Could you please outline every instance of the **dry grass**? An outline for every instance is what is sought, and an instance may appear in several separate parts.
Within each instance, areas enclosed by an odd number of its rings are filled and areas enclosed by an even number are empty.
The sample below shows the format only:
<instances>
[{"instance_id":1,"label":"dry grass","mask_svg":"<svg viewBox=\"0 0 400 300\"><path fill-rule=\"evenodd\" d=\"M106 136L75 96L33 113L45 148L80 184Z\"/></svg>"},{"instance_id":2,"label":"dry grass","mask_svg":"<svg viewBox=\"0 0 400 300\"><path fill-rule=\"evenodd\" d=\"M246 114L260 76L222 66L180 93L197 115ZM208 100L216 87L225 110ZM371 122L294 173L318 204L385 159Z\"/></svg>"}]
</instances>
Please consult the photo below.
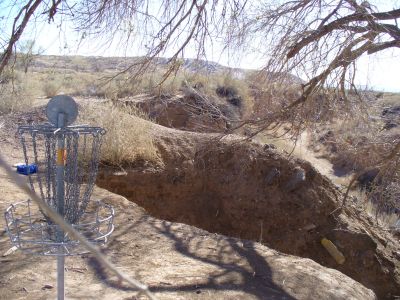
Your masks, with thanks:
<instances>
[{"instance_id":1,"label":"dry grass","mask_svg":"<svg viewBox=\"0 0 400 300\"><path fill-rule=\"evenodd\" d=\"M105 163L118 166L131 165L139 161L148 161L157 164L162 164L161 159L153 142L151 134L151 123L144 119L145 116L137 109L132 107L121 105L116 106L109 103L99 103L99 104L84 105L80 114L80 122L103 127L107 130L103 143L101 153L101 160Z\"/></svg>"},{"instance_id":2,"label":"dry grass","mask_svg":"<svg viewBox=\"0 0 400 300\"><path fill-rule=\"evenodd\" d=\"M322 123L316 124L313 137L313 147L331 161L337 173L350 175L358 178L359 187L365 187L366 191L361 196L367 212L375 217L377 223L389 228L399 221L400 197L400 177L399 158L398 154L388 159L399 136L396 129L384 130L384 121L381 117L382 110L388 103L395 106L399 98L394 95L389 97L370 101L368 108L353 106L354 113L351 118L337 117L324 124ZM374 169L376 173L372 176ZM352 194L357 192L352 190Z\"/></svg>"},{"instance_id":3,"label":"dry grass","mask_svg":"<svg viewBox=\"0 0 400 300\"><path fill-rule=\"evenodd\" d=\"M23 75L18 72L14 71L9 71L0 78L0 98L0 114L4 114L13 112L18 111L24 111L30 109L32 106L33 101L36 95L35 94L36 89L33 81L29 79L29 77Z\"/></svg>"},{"instance_id":4,"label":"dry grass","mask_svg":"<svg viewBox=\"0 0 400 300\"><path fill-rule=\"evenodd\" d=\"M335 165L340 166L347 171L352 171L357 172L372 166L382 158L382 154L386 152L387 145L379 139L380 133L379 128L355 119L341 123L339 123L332 127L334 135L330 141L334 150L331 156L331 160Z\"/></svg>"},{"instance_id":5,"label":"dry grass","mask_svg":"<svg viewBox=\"0 0 400 300\"><path fill-rule=\"evenodd\" d=\"M389 211L385 211L378 208L376 204L369 200L367 196L365 196L365 205L364 203L365 210L369 215L373 217L378 224L386 228L395 229L400 229L400 216L394 212Z\"/></svg>"},{"instance_id":6,"label":"dry grass","mask_svg":"<svg viewBox=\"0 0 400 300\"><path fill-rule=\"evenodd\" d=\"M55 80L51 80L44 83L42 87L43 92L46 97L49 98L56 96L59 93L61 89L61 84L62 83Z\"/></svg>"},{"instance_id":7,"label":"dry grass","mask_svg":"<svg viewBox=\"0 0 400 300\"><path fill-rule=\"evenodd\" d=\"M32 104L31 98L26 96L25 91L21 88L16 88L9 85L5 86L0 86L0 114L4 114L11 113L17 111L24 111L30 108Z\"/></svg>"}]
</instances>

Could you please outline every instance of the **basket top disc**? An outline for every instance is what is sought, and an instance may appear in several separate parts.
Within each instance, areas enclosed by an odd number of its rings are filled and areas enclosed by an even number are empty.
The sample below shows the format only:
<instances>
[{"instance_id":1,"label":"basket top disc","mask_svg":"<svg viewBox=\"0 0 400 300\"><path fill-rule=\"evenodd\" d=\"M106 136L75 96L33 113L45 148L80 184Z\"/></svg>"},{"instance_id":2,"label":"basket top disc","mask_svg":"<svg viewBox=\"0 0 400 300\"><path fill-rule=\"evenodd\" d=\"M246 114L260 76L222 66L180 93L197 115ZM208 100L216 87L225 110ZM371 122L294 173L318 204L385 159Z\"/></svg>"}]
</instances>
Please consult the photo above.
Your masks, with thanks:
<instances>
[{"instance_id":1,"label":"basket top disc","mask_svg":"<svg viewBox=\"0 0 400 300\"><path fill-rule=\"evenodd\" d=\"M52 98L48 103L46 109L46 114L49 122L55 126L58 126L59 115L60 113L64 114L64 121L65 121L64 125L67 126L72 124L76 120L78 113L78 108L76 103L72 97L64 95L59 95Z\"/></svg>"}]
</instances>

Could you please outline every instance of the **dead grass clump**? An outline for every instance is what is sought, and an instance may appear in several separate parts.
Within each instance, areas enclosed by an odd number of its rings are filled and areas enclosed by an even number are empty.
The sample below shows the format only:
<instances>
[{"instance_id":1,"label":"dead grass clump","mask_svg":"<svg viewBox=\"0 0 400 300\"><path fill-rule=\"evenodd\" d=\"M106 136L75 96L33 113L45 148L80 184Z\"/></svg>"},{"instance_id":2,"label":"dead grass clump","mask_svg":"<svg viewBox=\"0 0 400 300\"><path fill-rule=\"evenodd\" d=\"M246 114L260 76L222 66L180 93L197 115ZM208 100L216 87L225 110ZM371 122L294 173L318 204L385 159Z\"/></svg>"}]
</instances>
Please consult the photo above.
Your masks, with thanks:
<instances>
[{"instance_id":1,"label":"dead grass clump","mask_svg":"<svg viewBox=\"0 0 400 300\"><path fill-rule=\"evenodd\" d=\"M140 161L146 161L157 164L161 164L161 159L153 142L151 133L151 123L142 118L146 116L140 111L137 108L123 105L114 105L110 103L102 103L84 106L80 115L80 122L103 127L107 130L107 134L105 135L101 151L101 160L108 164L119 166L130 165Z\"/></svg>"},{"instance_id":2,"label":"dead grass clump","mask_svg":"<svg viewBox=\"0 0 400 300\"><path fill-rule=\"evenodd\" d=\"M255 104L254 107L254 111L253 115L260 118L265 117L266 112L272 113L280 111L284 107L288 105L299 97L301 92L300 85L293 82L289 82L285 85L267 79L265 74L257 72L251 72L245 77L249 87L249 92L251 95Z\"/></svg>"},{"instance_id":3,"label":"dead grass clump","mask_svg":"<svg viewBox=\"0 0 400 300\"><path fill-rule=\"evenodd\" d=\"M72 71L59 71L55 70L49 71L45 70L37 73L32 77L39 81L38 88L43 93L41 94L49 98L54 96L62 92L69 95L76 96L85 96L104 97L104 91L99 79L101 78L102 74L94 74Z\"/></svg>"},{"instance_id":4,"label":"dead grass clump","mask_svg":"<svg viewBox=\"0 0 400 300\"><path fill-rule=\"evenodd\" d=\"M21 106L21 101L24 99L18 91L13 91L12 87L8 86L2 86L0 90L1 91L0 102L0 114L6 114L14 111L18 111Z\"/></svg>"},{"instance_id":5,"label":"dead grass clump","mask_svg":"<svg viewBox=\"0 0 400 300\"><path fill-rule=\"evenodd\" d=\"M6 84L16 82L20 81L19 80L19 72L18 72L11 68L5 68L1 74L0 75L0 84Z\"/></svg>"},{"instance_id":6,"label":"dead grass clump","mask_svg":"<svg viewBox=\"0 0 400 300\"><path fill-rule=\"evenodd\" d=\"M244 118L248 117L253 113L254 107L254 100L250 93L249 87L246 81L235 78L229 72L223 75L216 78L216 79L218 85L215 90L216 94L221 97L226 97L227 101L231 104L241 109L242 115Z\"/></svg>"},{"instance_id":7,"label":"dead grass clump","mask_svg":"<svg viewBox=\"0 0 400 300\"><path fill-rule=\"evenodd\" d=\"M376 163L382 159L382 155L387 152L390 147L390 143L384 139L380 131L380 127L356 118L349 120L342 120L330 125L330 129L323 134L319 136L318 140L314 140L314 145L322 144L325 148L326 155L336 168L341 170L346 173L357 172L373 167Z\"/></svg>"},{"instance_id":8,"label":"dead grass clump","mask_svg":"<svg viewBox=\"0 0 400 300\"><path fill-rule=\"evenodd\" d=\"M44 94L47 98L50 98L55 96L60 92L62 84L63 83L55 79L49 79L43 84L42 89L42 90Z\"/></svg>"},{"instance_id":9,"label":"dead grass clump","mask_svg":"<svg viewBox=\"0 0 400 300\"><path fill-rule=\"evenodd\" d=\"M0 114L4 114L11 113L17 111L24 111L28 109L32 106L33 101L33 97L28 93L25 86L20 84L13 84L9 83L7 84L0 84Z\"/></svg>"}]
</instances>

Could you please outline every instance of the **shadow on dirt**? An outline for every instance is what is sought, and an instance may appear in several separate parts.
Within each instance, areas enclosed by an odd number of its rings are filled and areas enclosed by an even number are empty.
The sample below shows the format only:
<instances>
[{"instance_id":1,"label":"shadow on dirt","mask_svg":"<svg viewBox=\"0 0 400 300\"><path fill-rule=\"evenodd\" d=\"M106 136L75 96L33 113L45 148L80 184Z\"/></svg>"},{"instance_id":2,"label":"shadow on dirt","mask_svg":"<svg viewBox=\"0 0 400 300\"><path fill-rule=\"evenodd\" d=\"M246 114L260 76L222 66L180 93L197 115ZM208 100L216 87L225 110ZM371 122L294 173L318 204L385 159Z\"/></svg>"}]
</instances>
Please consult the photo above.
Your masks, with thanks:
<instances>
[{"instance_id":1,"label":"shadow on dirt","mask_svg":"<svg viewBox=\"0 0 400 300\"><path fill-rule=\"evenodd\" d=\"M157 221L147 216L143 216L135 222L128 222L129 225L121 226L108 245L106 254L116 251L120 253L129 252L129 248L133 247L134 242L128 242L121 248L120 238L126 238L128 234L140 231L153 235L148 231L163 235L168 245L186 258L193 259L210 266L210 272L195 277L201 278L196 283L180 284L168 284L150 285L149 289L154 293L163 292L192 292L196 294L200 294L206 291L239 291L249 295L253 295L260 299L296 299L284 291L273 282L273 274L266 260L256 251L254 242L235 239L222 236L215 236L211 239L206 236L197 235L197 231L193 233L181 232L172 228L173 223L165 221ZM93 269L98 279L110 287L126 291L137 291L110 275L94 258L89 258L89 264ZM143 227L148 227L152 226L143 231ZM182 278L185 279L185 275L181 274Z\"/></svg>"}]
</instances>

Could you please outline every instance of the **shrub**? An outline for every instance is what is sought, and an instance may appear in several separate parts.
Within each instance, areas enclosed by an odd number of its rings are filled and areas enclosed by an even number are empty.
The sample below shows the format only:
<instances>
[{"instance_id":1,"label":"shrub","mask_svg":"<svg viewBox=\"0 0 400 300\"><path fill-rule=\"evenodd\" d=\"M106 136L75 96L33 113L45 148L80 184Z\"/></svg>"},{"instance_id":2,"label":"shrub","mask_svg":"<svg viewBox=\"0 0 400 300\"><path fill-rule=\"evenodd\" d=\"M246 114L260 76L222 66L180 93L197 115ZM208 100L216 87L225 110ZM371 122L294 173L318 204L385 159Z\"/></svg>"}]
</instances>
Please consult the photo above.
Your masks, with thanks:
<instances>
[{"instance_id":1,"label":"shrub","mask_svg":"<svg viewBox=\"0 0 400 300\"><path fill-rule=\"evenodd\" d=\"M47 81L43 84L42 89L46 97L50 98L56 96L59 92L61 88L61 83L57 81L53 80L49 80L51 81Z\"/></svg>"},{"instance_id":2,"label":"shrub","mask_svg":"<svg viewBox=\"0 0 400 300\"><path fill-rule=\"evenodd\" d=\"M7 84L15 81L19 81L19 73L11 68L5 68L1 74L0 75L0 84Z\"/></svg>"},{"instance_id":3,"label":"shrub","mask_svg":"<svg viewBox=\"0 0 400 300\"><path fill-rule=\"evenodd\" d=\"M229 73L222 75L216 78L217 86L214 92L220 97L224 97L228 103L241 109L242 117L246 118L252 115L254 107L254 100L250 93L249 87L247 83L243 80L236 79Z\"/></svg>"},{"instance_id":4,"label":"shrub","mask_svg":"<svg viewBox=\"0 0 400 300\"><path fill-rule=\"evenodd\" d=\"M18 111L22 111L28 109L32 106L32 98L26 91L25 87L22 85L2 84L4 85L0 85L0 114L4 114L13 112Z\"/></svg>"},{"instance_id":5,"label":"shrub","mask_svg":"<svg viewBox=\"0 0 400 300\"><path fill-rule=\"evenodd\" d=\"M132 164L139 161L148 161L158 164L162 164L160 157L153 142L151 134L151 123L143 118L146 115L137 108L121 104L115 105L108 103L95 104L83 106L82 112L80 114L80 120L81 122L103 127L107 130L101 152L101 160L106 163L113 165L119 166Z\"/></svg>"}]
</instances>

